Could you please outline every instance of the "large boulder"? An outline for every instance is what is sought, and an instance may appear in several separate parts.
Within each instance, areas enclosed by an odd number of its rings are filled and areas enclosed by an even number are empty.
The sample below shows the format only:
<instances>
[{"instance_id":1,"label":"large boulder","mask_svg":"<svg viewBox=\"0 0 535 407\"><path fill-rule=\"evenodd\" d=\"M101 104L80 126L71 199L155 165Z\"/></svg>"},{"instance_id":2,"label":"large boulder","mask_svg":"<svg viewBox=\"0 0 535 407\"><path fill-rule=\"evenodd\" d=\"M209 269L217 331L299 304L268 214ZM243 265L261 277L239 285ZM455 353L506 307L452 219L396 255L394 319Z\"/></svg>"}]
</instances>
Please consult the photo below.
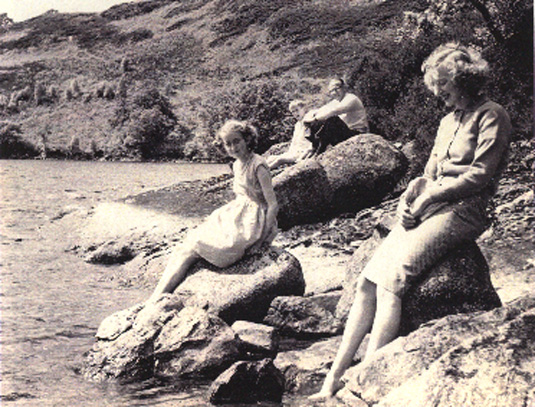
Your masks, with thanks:
<instances>
[{"instance_id":1,"label":"large boulder","mask_svg":"<svg viewBox=\"0 0 535 407\"><path fill-rule=\"evenodd\" d=\"M283 154L287 152L290 146L291 142L289 141L287 142L283 142L272 145L267 151L262 154L265 158L275 155L279 155Z\"/></svg>"},{"instance_id":2,"label":"large boulder","mask_svg":"<svg viewBox=\"0 0 535 407\"><path fill-rule=\"evenodd\" d=\"M275 357L279 348L280 340L279 331L273 327L247 321L237 321L233 323L231 327L241 341L242 349L242 353L251 359L259 359L269 357Z\"/></svg>"},{"instance_id":3,"label":"large boulder","mask_svg":"<svg viewBox=\"0 0 535 407\"><path fill-rule=\"evenodd\" d=\"M394 187L403 176L407 167L407 161L402 152L380 136L372 134L366 134L353 137L335 146L315 159L306 160L288 168L274 178L274 186L280 206L278 218L281 228L288 228L298 224L309 223L345 212L356 212L361 209L379 203Z\"/></svg>"},{"instance_id":4,"label":"large boulder","mask_svg":"<svg viewBox=\"0 0 535 407\"><path fill-rule=\"evenodd\" d=\"M286 381L286 391L293 393L306 393L319 386L323 381L333 361L341 341L341 336L323 340L312 344L304 349L298 349L279 352L274 361L275 366L284 374Z\"/></svg>"},{"instance_id":5,"label":"large boulder","mask_svg":"<svg viewBox=\"0 0 535 407\"><path fill-rule=\"evenodd\" d=\"M139 305L112 315L103 321L97 333L97 341L90 351L86 353L81 372L87 380L95 381L116 380L122 382L139 381L155 376L165 378L180 378L189 377L214 378L238 359L240 355L240 343L234 332L223 320L198 308L186 307L175 297L166 295L154 304Z\"/></svg>"},{"instance_id":6,"label":"large boulder","mask_svg":"<svg viewBox=\"0 0 535 407\"><path fill-rule=\"evenodd\" d=\"M231 365L240 357L240 344L233 330L221 319L198 308L192 307L186 307L165 324L154 341L154 353L156 361L154 372L155 376L169 379L178 378L214 378Z\"/></svg>"},{"instance_id":7,"label":"large boulder","mask_svg":"<svg viewBox=\"0 0 535 407\"><path fill-rule=\"evenodd\" d=\"M274 178L273 183L279 206L278 221L280 227L286 229L297 224L310 223L325 218L326 215L332 213L331 202L332 204L332 190L324 169L316 160L310 159L296 164L288 168Z\"/></svg>"},{"instance_id":8,"label":"large boulder","mask_svg":"<svg viewBox=\"0 0 535 407\"><path fill-rule=\"evenodd\" d=\"M125 383L144 380L152 377L155 360L154 357L154 346L153 337L144 335L132 329L127 328L126 332L123 332L112 341L98 340L94 345L90 351L86 352L84 362L81 368L81 373L88 381L101 382L111 379Z\"/></svg>"},{"instance_id":9,"label":"large boulder","mask_svg":"<svg viewBox=\"0 0 535 407\"><path fill-rule=\"evenodd\" d=\"M430 406L443 407L458 406L471 407L493 405L502 407L529 406L535 403L533 367L535 363L535 296L522 298L492 311L447 316L421 327L406 337L401 337L384 347L364 362L347 370L343 378L346 388L369 404L384 407L407 405L418 407Z\"/></svg>"},{"instance_id":10,"label":"large boulder","mask_svg":"<svg viewBox=\"0 0 535 407\"><path fill-rule=\"evenodd\" d=\"M218 269L206 262L199 262L193 269L190 274L175 291L174 295L180 298L186 305L200 307L220 317L230 324L238 320L261 322L266 314L273 299L278 296L291 295L303 295L305 288L305 284L299 261L292 254L280 249L272 248L259 255L247 256L237 263L225 269Z\"/></svg>"},{"instance_id":11,"label":"large boulder","mask_svg":"<svg viewBox=\"0 0 535 407\"><path fill-rule=\"evenodd\" d=\"M304 280L298 260L285 251L273 248L261 254L248 256L229 268L215 271L215 267L200 261L174 293L162 295L155 303L137 305L109 316L101 324L97 332L97 342L86 356L83 371L84 376L91 380L115 379L125 381L144 379L154 374L161 377L215 377L242 356L247 357L246 348L228 325L238 320L262 321L273 299L282 295L302 295L304 291Z\"/></svg>"},{"instance_id":12,"label":"large boulder","mask_svg":"<svg viewBox=\"0 0 535 407\"><path fill-rule=\"evenodd\" d=\"M333 362L341 342L341 336L338 336L313 343L306 347L300 346L296 349L279 352L274 362L275 366L284 373L286 381L286 391L292 393L298 393L305 394L315 392L323 381ZM363 357L368 341L368 337L365 337L363 344L354 356L353 361L358 363Z\"/></svg>"},{"instance_id":13,"label":"large boulder","mask_svg":"<svg viewBox=\"0 0 535 407\"><path fill-rule=\"evenodd\" d=\"M406 334L412 331L425 322L452 314L489 310L501 306L501 302L492 284L488 265L478 246L475 242L470 242L451 251L437 262L430 270L422 274L422 278L416 281L403 297L403 307L400 334ZM353 301L358 277L377 247L388 233L393 223L391 218L377 226L371 238L359 247L352 256L347 268L343 295L338 304L335 317L345 320Z\"/></svg>"},{"instance_id":14,"label":"large boulder","mask_svg":"<svg viewBox=\"0 0 535 407\"><path fill-rule=\"evenodd\" d=\"M408 164L406 159L402 152L380 136L373 134L362 134L351 138L335 146L320 156L319 162L324 169L332 191L332 203L336 213L355 212L363 208L378 204L387 193L391 192L397 183L405 174Z\"/></svg>"}]
</instances>

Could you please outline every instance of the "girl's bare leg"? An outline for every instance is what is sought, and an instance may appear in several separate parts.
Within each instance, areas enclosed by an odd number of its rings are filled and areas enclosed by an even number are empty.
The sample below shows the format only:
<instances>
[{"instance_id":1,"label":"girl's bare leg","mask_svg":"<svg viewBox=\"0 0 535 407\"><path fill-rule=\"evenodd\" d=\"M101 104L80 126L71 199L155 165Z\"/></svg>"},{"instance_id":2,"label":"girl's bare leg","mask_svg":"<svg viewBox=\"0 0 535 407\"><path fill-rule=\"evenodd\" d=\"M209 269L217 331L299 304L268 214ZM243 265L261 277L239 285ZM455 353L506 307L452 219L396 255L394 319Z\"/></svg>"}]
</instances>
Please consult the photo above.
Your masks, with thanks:
<instances>
[{"instance_id":1,"label":"girl's bare leg","mask_svg":"<svg viewBox=\"0 0 535 407\"><path fill-rule=\"evenodd\" d=\"M340 346L332 366L326 377L320 392L309 397L310 400L319 400L331 397L342 387L340 379L350 365L357 350L366 334L368 333L372 325L374 318L376 306L376 285L364 278L361 278L358 285L356 295L348 316L348 318Z\"/></svg>"},{"instance_id":2,"label":"girl's bare leg","mask_svg":"<svg viewBox=\"0 0 535 407\"><path fill-rule=\"evenodd\" d=\"M377 350L395 339L398 333L401 316L401 298L381 287L377 287L377 308L368 346L366 352L365 359L367 359Z\"/></svg>"},{"instance_id":3,"label":"girl's bare leg","mask_svg":"<svg viewBox=\"0 0 535 407\"><path fill-rule=\"evenodd\" d=\"M176 288L184 279L188 270L200 257L194 250L179 248L172 253L168 263L149 301L155 301L164 293L172 293Z\"/></svg>"}]
</instances>

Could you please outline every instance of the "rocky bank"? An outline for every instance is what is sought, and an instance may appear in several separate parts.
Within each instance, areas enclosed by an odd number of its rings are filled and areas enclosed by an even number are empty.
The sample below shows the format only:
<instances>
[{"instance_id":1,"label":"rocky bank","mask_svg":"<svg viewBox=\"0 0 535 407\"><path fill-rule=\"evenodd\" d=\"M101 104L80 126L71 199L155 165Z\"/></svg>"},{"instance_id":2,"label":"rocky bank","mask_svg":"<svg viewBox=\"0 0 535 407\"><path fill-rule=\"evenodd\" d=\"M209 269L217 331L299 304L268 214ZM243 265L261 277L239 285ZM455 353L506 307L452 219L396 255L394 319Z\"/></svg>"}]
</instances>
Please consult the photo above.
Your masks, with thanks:
<instances>
[{"instance_id":1,"label":"rocky bank","mask_svg":"<svg viewBox=\"0 0 535 407\"><path fill-rule=\"evenodd\" d=\"M154 375L174 379L198 375L213 378L222 373L212 386L209 397L212 402L251 402L243 389L255 389L256 398L278 402L283 392L306 395L317 390L334 357L353 290L355 277L388 226L386 220L394 213L402 170L397 170L388 190L379 191L381 197L353 208L337 207L321 198L330 215L317 222L286 226L274 242L274 254L244 259L242 270L222 275L203 263L175 295L163 298L156 309L143 311L143 304L121 312L102 323L95 346L87 355L84 373L91 380L115 379L140 380ZM355 364L344 377L345 386L329 404L359 406L434 405L438 406L475 405L517 406L534 404L535 298L535 264L533 228L535 221L535 205L527 167L512 166L502 181L495 202L493 226L473 245L442 261L414 297L423 301L408 301L412 320L406 320L404 334L365 363L359 363L366 341L355 357ZM124 202L96 208L89 218L76 250L89 261L125 264L110 277L123 282L151 287L156 283L172 246L208 212L230 198L228 176L199 183L186 183L128 198ZM261 270L281 256L289 265L278 270L293 269L291 289L266 289L258 302L232 308L229 296L215 295L226 287L243 299L263 283L253 283L251 268ZM331 191L336 184L326 176L328 159L288 170L275 178L276 190L293 184L302 188L308 184L298 177L321 178ZM114 228L103 234L98 231L106 219L115 219ZM343 193L355 192L357 186L341 182L338 186ZM457 298L445 295L452 287L460 294ZM458 277L451 278L450 270L460 270ZM127 348L137 352L125 354L117 350ZM297 348L288 348L285 343L293 343ZM238 313L239 308L255 312ZM299 208L288 203L286 208ZM461 272L469 269L468 277Z\"/></svg>"}]
</instances>

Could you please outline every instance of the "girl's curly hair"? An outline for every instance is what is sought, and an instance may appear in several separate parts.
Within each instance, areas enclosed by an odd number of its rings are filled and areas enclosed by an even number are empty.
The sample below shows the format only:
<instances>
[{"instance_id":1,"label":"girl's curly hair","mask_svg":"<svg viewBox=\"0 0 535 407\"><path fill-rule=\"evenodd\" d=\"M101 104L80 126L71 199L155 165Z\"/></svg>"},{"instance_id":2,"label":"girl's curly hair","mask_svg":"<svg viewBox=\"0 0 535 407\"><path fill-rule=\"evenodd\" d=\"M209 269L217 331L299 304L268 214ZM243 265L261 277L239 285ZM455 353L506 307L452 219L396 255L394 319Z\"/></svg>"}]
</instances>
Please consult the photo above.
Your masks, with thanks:
<instances>
[{"instance_id":1,"label":"girl's curly hair","mask_svg":"<svg viewBox=\"0 0 535 407\"><path fill-rule=\"evenodd\" d=\"M227 134L234 132L240 134L243 138L247 146L250 151L254 151L257 145L258 135L257 129L252 125L245 121L231 120L227 120L223 125L217 133L218 143L222 145L221 136Z\"/></svg>"},{"instance_id":2,"label":"girl's curly hair","mask_svg":"<svg viewBox=\"0 0 535 407\"><path fill-rule=\"evenodd\" d=\"M437 70L439 66L444 67L453 75L453 84L470 98L476 98L483 94L488 80L489 68L487 61L483 59L480 52L473 47L466 46L452 42L437 47L425 61L422 66L422 70L424 73L424 81L427 87L436 95L438 94L437 77L438 75Z\"/></svg>"}]
</instances>

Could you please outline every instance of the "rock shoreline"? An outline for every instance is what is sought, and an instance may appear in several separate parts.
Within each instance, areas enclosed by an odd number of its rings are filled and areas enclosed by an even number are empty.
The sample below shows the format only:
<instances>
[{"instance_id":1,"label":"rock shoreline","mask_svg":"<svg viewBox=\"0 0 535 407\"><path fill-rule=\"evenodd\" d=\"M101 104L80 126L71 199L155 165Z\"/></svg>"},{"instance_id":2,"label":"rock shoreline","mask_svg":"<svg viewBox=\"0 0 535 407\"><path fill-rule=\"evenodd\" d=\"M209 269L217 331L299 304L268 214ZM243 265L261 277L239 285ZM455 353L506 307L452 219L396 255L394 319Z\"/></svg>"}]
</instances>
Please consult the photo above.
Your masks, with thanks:
<instances>
[{"instance_id":1,"label":"rock shoreline","mask_svg":"<svg viewBox=\"0 0 535 407\"><path fill-rule=\"evenodd\" d=\"M495 201L497 217L492 228L477 241L488 262L492 281L504 306L494 310L449 316L425 323L407 336L402 336L379 352L378 356L365 365L359 363L345 375L346 388L338 394L334 405L357 405L361 402L394 405L405 396L404 389L422 391L417 405L426 405L438 388L448 389L454 395L451 399L438 397L436 405L443 406L472 392L479 385L488 386L488 376L500 381L496 374L513 362L520 367L512 373L516 385L500 384L505 407L519 398L511 393L522 394L525 400L533 400L533 394L526 390L533 386L533 377L526 379L521 366L533 364L535 346L527 333L533 333L532 316L535 300L534 239L531 233L535 217L533 191L527 183L512 182L513 178L504 178ZM293 226L281 232L273 245L299 259L304 283L303 293L296 295L274 298L261 325L275 327L283 345L288 337L307 340L305 349L276 349L278 345L256 344L257 356L234 356L229 359L259 359L258 364L234 366L234 372L268 371L274 374L270 382L276 387L279 382L268 361L260 362L263 356L273 360L273 366L284 375L286 393L305 395L316 391L333 359L343 326L343 313L337 312L347 282L346 271L355 252L373 240L373 232L385 217L391 215L395 209L396 199L388 199L375 206L315 223ZM89 248L106 248L119 255L123 247L129 247L133 260L128 260L116 276L127 284L153 286L157 280L171 246L202 218L197 205L190 213L184 213L188 197L184 190L193 194L208 187L213 189L214 195L199 198L217 207L228 199L229 179L224 177L194 184L183 184L125 199L115 210L124 212L124 206L132 211L132 219L138 218L141 211L153 214L126 234L122 230L114 237L108 236L95 245L95 235L75 249L86 256ZM373 382L378 375L388 378L396 376L395 357L399 357L400 347L406 352L428 346L430 335L422 333L434 329L434 334L446 342L440 356L430 359L425 355L421 357L428 367L416 366L411 373L414 379L388 384L379 395ZM469 363L465 360L490 351L484 346L487 337L500 349L521 354L516 360L502 359L467 368L471 373L467 376L456 365ZM478 321L496 321L494 330L488 334L478 330ZM448 382L452 369L458 369L460 386L453 391ZM507 332L515 332L525 339L515 345ZM429 367L447 384L439 384L435 378L425 373ZM211 393L229 395L228 390L211 389ZM476 400L481 403L493 395L487 388L485 398ZM359 383L357 377L371 377L370 382ZM266 333L259 329L253 336L265 337ZM243 345L236 345L238 354L244 350ZM262 352L257 350L263 346L272 350ZM240 337L232 324L231 332ZM468 336L463 333L463 328L472 332ZM234 382L243 385L244 381L236 378ZM228 360L219 370L232 364ZM360 360L361 348L355 360ZM458 321L457 326L447 321ZM461 359L459 352L468 356Z\"/></svg>"}]
</instances>

